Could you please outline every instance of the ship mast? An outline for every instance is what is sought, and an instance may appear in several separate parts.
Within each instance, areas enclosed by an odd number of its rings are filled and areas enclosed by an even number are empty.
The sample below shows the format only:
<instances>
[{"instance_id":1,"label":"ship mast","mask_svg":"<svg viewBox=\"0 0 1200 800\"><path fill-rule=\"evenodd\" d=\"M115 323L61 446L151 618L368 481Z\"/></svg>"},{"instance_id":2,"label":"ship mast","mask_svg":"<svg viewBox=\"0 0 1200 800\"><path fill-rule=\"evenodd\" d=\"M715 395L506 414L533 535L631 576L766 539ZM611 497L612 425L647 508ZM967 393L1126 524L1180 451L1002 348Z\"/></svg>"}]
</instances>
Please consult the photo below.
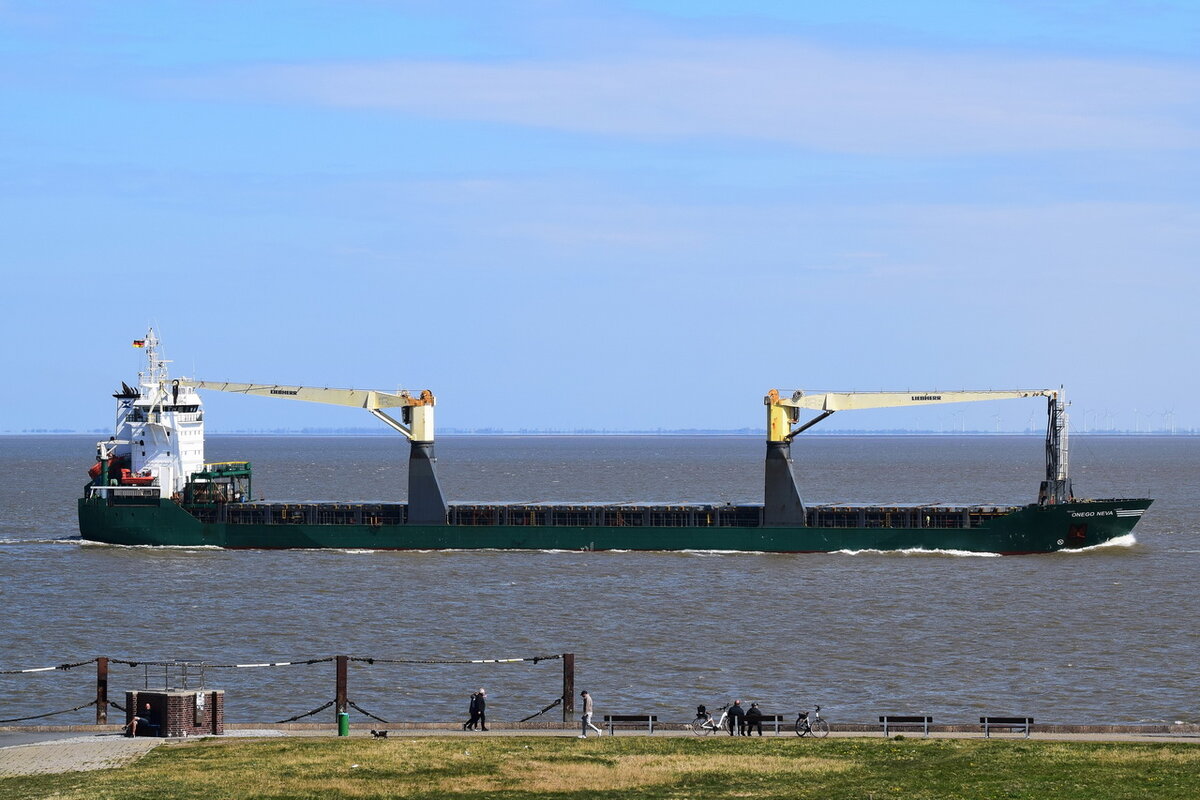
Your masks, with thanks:
<instances>
[{"instance_id":1,"label":"ship mast","mask_svg":"<svg viewBox=\"0 0 1200 800\"><path fill-rule=\"evenodd\" d=\"M847 410L920 406L953 403L1026 398L1040 396L1047 397L1049 417L1046 440L1046 477L1039 491L1038 503L1044 505L1073 501L1067 461L1067 418L1061 390L1035 390L892 392L840 392L808 393L796 390L790 397L783 397L773 388L763 400L768 410L764 497L764 525L778 527L802 527L806 525L806 511L791 467L790 446L793 438L838 411ZM800 417L800 409L818 411L818 416L802 423Z\"/></svg>"},{"instance_id":2,"label":"ship mast","mask_svg":"<svg viewBox=\"0 0 1200 800\"><path fill-rule=\"evenodd\" d=\"M138 373L139 384L146 388L161 389L168 376L167 360L161 358L159 352L159 340L151 327L144 340L139 340L146 351L147 366L146 371ZM158 403L158 398L154 401Z\"/></svg>"},{"instance_id":3,"label":"ship mast","mask_svg":"<svg viewBox=\"0 0 1200 800\"><path fill-rule=\"evenodd\" d=\"M1068 465L1068 416L1066 410L1065 392L1061 390L1049 394L1046 440L1046 476L1039 490L1038 503L1042 505L1050 505L1070 502L1074 500Z\"/></svg>"}]
</instances>

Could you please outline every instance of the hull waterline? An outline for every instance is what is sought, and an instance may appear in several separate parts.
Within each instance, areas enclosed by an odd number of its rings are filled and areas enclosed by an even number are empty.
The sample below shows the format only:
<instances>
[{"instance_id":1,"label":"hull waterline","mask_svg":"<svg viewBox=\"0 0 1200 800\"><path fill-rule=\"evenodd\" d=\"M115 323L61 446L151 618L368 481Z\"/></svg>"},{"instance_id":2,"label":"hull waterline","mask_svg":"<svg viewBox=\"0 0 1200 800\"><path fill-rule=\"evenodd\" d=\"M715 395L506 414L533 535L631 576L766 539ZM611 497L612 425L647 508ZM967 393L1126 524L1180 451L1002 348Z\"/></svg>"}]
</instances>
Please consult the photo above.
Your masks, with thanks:
<instances>
[{"instance_id":1,"label":"hull waterline","mask_svg":"<svg viewBox=\"0 0 1200 800\"><path fill-rule=\"evenodd\" d=\"M171 499L134 507L110 506L102 497L79 500L79 525L84 540L109 544L139 546L209 546L234 549L298 549L321 548L414 550L479 549L519 550L744 551L791 553L878 550L884 551L919 550L1014 554L1044 553L1097 546L1129 534L1151 501L1144 499L1090 501L1048 506L1031 505L992 518L977 528L665 527L482 525L348 524L237 524L225 522L202 522Z\"/></svg>"}]
</instances>

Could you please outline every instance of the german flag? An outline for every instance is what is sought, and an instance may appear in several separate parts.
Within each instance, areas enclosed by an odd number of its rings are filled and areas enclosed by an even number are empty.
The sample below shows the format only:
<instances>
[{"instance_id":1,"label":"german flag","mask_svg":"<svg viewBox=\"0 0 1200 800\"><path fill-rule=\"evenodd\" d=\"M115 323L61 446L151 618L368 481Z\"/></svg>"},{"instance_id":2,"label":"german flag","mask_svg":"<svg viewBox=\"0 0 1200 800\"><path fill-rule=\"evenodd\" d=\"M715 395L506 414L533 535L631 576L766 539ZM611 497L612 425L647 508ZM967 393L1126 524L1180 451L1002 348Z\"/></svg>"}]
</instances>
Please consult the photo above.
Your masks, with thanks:
<instances>
[{"instance_id":1,"label":"german flag","mask_svg":"<svg viewBox=\"0 0 1200 800\"><path fill-rule=\"evenodd\" d=\"M145 340L133 340L132 345L136 348L145 348Z\"/></svg>"}]
</instances>

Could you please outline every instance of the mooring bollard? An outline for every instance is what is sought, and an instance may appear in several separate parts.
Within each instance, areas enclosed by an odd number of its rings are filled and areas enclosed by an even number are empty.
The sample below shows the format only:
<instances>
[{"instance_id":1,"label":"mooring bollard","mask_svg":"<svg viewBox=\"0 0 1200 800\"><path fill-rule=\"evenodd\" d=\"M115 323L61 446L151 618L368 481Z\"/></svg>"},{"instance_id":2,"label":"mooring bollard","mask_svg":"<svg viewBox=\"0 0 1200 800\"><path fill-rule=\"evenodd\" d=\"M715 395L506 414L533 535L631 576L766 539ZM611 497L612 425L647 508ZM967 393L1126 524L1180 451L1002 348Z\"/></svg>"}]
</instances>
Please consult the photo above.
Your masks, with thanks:
<instances>
[{"instance_id":1,"label":"mooring bollard","mask_svg":"<svg viewBox=\"0 0 1200 800\"><path fill-rule=\"evenodd\" d=\"M563 675L561 696L563 701L562 714L562 719L564 723L574 722L574 653L563 653L561 657Z\"/></svg>"},{"instance_id":2,"label":"mooring bollard","mask_svg":"<svg viewBox=\"0 0 1200 800\"><path fill-rule=\"evenodd\" d=\"M109 659L105 657L96 657L97 666L95 712L95 724L100 725L107 724L108 694L108 675Z\"/></svg>"},{"instance_id":3,"label":"mooring bollard","mask_svg":"<svg viewBox=\"0 0 1200 800\"><path fill-rule=\"evenodd\" d=\"M339 712L337 716L338 726L338 736L341 737L349 736L349 717L347 712Z\"/></svg>"},{"instance_id":4,"label":"mooring bollard","mask_svg":"<svg viewBox=\"0 0 1200 800\"><path fill-rule=\"evenodd\" d=\"M340 728L342 714L348 711L348 697L347 690L349 657L345 655L339 655L335 657L336 667L335 714Z\"/></svg>"}]
</instances>

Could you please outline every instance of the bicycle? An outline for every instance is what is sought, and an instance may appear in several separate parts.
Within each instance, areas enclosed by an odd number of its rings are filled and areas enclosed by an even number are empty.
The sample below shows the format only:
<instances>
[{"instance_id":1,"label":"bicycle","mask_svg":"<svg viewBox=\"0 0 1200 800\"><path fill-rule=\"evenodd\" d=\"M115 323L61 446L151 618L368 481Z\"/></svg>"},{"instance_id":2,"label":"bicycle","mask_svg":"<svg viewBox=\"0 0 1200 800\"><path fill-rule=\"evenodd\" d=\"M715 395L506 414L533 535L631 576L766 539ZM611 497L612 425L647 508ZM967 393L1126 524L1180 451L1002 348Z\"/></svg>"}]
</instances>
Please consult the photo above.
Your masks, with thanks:
<instances>
[{"instance_id":1,"label":"bicycle","mask_svg":"<svg viewBox=\"0 0 1200 800\"><path fill-rule=\"evenodd\" d=\"M818 704L812 712L801 711L795 723L795 731L798 736L803 737L807 735L817 738L827 737L830 729L828 724L820 715L820 708Z\"/></svg>"},{"instance_id":2,"label":"bicycle","mask_svg":"<svg viewBox=\"0 0 1200 800\"><path fill-rule=\"evenodd\" d=\"M725 729L729 705L720 708L721 715L719 719L715 719L702 705L697 708L697 717L688 724L689 729L697 736L708 735Z\"/></svg>"}]
</instances>

